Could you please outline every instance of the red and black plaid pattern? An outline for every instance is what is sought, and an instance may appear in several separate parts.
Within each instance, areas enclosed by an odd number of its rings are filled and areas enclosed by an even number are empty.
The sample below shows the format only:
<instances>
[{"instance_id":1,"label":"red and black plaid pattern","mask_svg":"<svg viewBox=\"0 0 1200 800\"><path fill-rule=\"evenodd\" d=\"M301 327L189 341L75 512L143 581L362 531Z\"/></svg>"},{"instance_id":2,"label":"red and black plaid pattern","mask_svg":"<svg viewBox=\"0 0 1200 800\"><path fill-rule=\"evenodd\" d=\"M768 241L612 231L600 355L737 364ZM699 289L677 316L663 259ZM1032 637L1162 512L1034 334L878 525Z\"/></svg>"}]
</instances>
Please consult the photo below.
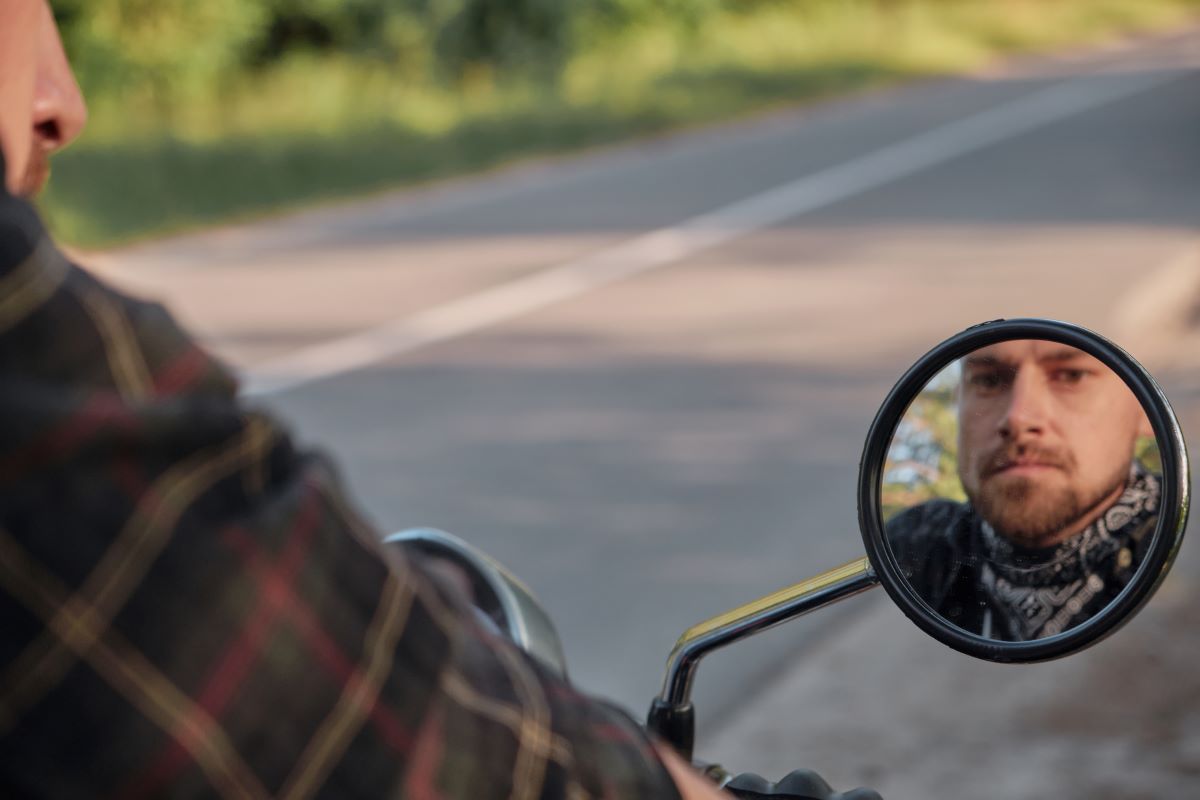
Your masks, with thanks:
<instances>
[{"instance_id":1,"label":"red and black plaid pattern","mask_svg":"<svg viewBox=\"0 0 1200 800\"><path fill-rule=\"evenodd\" d=\"M346 504L326 463L296 450L272 420L239 406L231 377L178 329L160 306L123 297L66 261L47 240L29 206L0 194L0 661L0 797L200 797L625 798L677 796L673 784L637 726L625 714L585 698L549 676L521 653L477 630L454 595L426 577L420 565L381 551L376 535Z\"/></svg>"}]
</instances>

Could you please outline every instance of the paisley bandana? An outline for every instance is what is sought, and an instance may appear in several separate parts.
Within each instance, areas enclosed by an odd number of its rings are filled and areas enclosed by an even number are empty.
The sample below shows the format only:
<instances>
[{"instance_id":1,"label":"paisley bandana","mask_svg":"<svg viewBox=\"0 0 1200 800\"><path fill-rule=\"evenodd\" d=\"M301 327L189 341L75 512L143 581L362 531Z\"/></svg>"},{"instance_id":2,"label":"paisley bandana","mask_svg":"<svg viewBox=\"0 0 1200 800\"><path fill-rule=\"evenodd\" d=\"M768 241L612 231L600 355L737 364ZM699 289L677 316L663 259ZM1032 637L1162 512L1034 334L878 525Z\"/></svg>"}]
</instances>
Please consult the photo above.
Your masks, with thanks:
<instances>
[{"instance_id":1,"label":"paisley bandana","mask_svg":"<svg viewBox=\"0 0 1200 800\"><path fill-rule=\"evenodd\" d=\"M1160 479L1135 463L1126 487L1120 498L1082 532L1052 547L1039 549L1022 548L997 535L986 521L981 525L985 551L980 576L982 589L996 613L987 615L982 636L1019 641L1048 637L1080 624L1109 603L1132 578L1138 566L1141 542L1152 529L1159 505Z\"/></svg>"}]
</instances>

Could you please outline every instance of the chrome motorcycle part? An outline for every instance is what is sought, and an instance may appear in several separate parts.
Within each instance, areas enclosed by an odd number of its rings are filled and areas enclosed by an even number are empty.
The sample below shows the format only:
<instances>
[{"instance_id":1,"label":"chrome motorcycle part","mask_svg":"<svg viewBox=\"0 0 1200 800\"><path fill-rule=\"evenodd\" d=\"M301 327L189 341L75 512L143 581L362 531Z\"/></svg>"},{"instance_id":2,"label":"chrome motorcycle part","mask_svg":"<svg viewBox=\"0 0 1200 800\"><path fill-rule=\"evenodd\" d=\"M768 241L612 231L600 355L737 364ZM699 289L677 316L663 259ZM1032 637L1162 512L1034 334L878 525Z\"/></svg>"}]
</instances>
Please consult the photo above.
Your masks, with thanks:
<instances>
[{"instance_id":1,"label":"chrome motorcycle part","mask_svg":"<svg viewBox=\"0 0 1200 800\"><path fill-rule=\"evenodd\" d=\"M410 548L426 556L443 559L460 568L468 579L473 596L472 601L487 623L561 677L567 678L566 663L560 640L549 616L527 587L495 560L456 536L434 528L414 528L395 533L384 539L385 544Z\"/></svg>"},{"instance_id":2,"label":"chrome motorcycle part","mask_svg":"<svg viewBox=\"0 0 1200 800\"><path fill-rule=\"evenodd\" d=\"M653 702L648 716L647 727L670 743L686 758L691 757L694 740L694 711L690 700L695 674L700 660L709 653L757 633L873 587L878 581L867 559L861 558L809 579L793 585L712 618L685 631L671 651L661 694Z\"/></svg>"}]
</instances>

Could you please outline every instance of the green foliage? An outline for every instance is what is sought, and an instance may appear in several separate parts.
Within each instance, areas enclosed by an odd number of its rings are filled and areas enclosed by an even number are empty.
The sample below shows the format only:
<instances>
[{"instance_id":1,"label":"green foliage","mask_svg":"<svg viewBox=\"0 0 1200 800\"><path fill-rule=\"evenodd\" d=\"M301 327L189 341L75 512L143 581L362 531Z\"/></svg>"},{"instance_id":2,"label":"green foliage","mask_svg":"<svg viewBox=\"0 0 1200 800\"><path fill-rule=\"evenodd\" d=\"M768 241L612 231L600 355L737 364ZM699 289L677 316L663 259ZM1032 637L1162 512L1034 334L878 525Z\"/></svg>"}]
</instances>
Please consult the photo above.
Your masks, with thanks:
<instances>
[{"instance_id":1,"label":"green foliage","mask_svg":"<svg viewBox=\"0 0 1200 800\"><path fill-rule=\"evenodd\" d=\"M269 18L264 34L246 58L250 64L260 67L284 61L298 53L312 52L334 54L384 63L397 69L401 76L424 78L430 69L434 37L461 4L461 0L394 0L388 3L377 0L258 0L267 6Z\"/></svg>"},{"instance_id":2,"label":"green foliage","mask_svg":"<svg viewBox=\"0 0 1200 800\"><path fill-rule=\"evenodd\" d=\"M648 25L693 28L722 8L722 0L204 0L54 0L53 6L68 48L89 93L149 92L163 104L193 99L194 89L210 86L233 72L277 64L301 52L332 53L390 64L406 78L468 80L482 72L551 75L575 52L630 29Z\"/></svg>"},{"instance_id":3,"label":"green foliage","mask_svg":"<svg viewBox=\"0 0 1200 800\"><path fill-rule=\"evenodd\" d=\"M1169 26L1200 8L1197 0L764 0L51 0L92 111L87 135L59 158L44 206L60 237L93 245L478 169L508 160L721 119L759 109L903 79L975 68L1000 54L1102 38L1123 30Z\"/></svg>"},{"instance_id":4,"label":"green foliage","mask_svg":"<svg viewBox=\"0 0 1200 800\"><path fill-rule=\"evenodd\" d=\"M1160 451L1157 444L1157 440L1152 436L1140 436L1137 441L1135 447L1135 459L1147 470L1155 474L1161 475L1163 471Z\"/></svg>"},{"instance_id":5,"label":"green foliage","mask_svg":"<svg viewBox=\"0 0 1200 800\"><path fill-rule=\"evenodd\" d=\"M436 35L436 51L440 64L457 78L482 68L516 70L521 71L554 70L561 66L571 48L571 12L574 6L562 0L464 0L456 13L449 17Z\"/></svg>"},{"instance_id":6,"label":"green foliage","mask_svg":"<svg viewBox=\"0 0 1200 800\"><path fill-rule=\"evenodd\" d=\"M935 498L964 501L966 497L958 477L957 440L958 422L954 386L941 384L935 388L928 388L915 399L905 414L891 444L885 465L881 498L885 519L901 510Z\"/></svg>"},{"instance_id":7,"label":"green foliage","mask_svg":"<svg viewBox=\"0 0 1200 800\"><path fill-rule=\"evenodd\" d=\"M56 0L53 6L60 23L65 44L86 93L121 94L127 92L149 93L161 104L197 94L240 64L247 47L258 39L268 18L263 3L249 0Z\"/></svg>"},{"instance_id":8,"label":"green foliage","mask_svg":"<svg viewBox=\"0 0 1200 800\"><path fill-rule=\"evenodd\" d=\"M620 29L640 25L664 23L686 27L695 25L727 6L737 10L742 4L736 0L668 0L592 0L578 4L580 18Z\"/></svg>"}]
</instances>

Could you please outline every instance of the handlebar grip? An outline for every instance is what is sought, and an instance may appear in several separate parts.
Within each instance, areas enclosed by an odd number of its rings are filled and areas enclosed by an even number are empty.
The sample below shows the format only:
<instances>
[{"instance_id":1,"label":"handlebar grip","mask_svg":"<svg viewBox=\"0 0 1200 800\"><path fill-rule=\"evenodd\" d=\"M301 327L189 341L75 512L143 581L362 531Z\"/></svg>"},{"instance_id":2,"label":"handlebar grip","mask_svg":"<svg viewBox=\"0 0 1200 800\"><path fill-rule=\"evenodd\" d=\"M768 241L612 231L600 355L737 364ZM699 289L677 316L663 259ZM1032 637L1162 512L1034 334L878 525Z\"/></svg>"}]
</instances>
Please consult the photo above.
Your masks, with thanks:
<instances>
[{"instance_id":1,"label":"handlebar grip","mask_svg":"<svg viewBox=\"0 0 1200 800\"><path fill-rule=\"evenodd\" d=\"M811 770L799 769L790 773L776 784L752 773L742 773L730 780L723 788L742 800L883 800L878 793L869 789L857 788L844 793L835 792L824 779Z\"/></svg>"}]
</instances>

